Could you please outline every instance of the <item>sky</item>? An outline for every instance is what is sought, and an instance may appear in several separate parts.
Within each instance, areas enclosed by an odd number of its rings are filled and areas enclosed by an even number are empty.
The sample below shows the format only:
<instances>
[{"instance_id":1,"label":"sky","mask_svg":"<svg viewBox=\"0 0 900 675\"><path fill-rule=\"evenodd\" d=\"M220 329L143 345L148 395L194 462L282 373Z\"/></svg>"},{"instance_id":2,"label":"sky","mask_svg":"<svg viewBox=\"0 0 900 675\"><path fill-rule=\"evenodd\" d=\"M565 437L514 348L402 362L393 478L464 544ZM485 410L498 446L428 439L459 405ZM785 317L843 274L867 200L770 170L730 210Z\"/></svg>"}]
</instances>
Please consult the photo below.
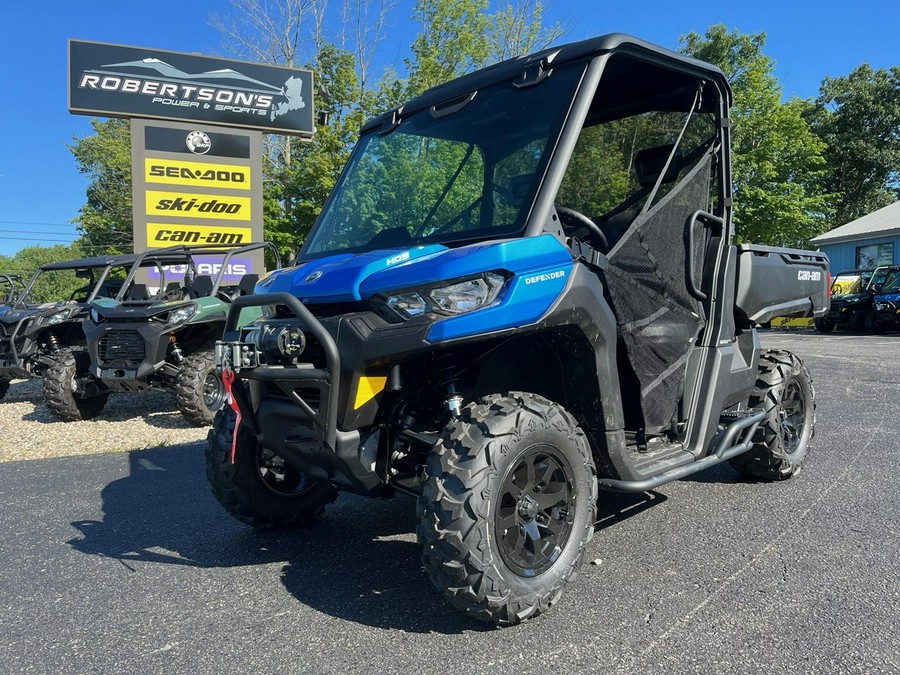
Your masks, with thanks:
<instances>
[{"instance_id":1,"label":"sky","mask_svg":"<svg viewBox=\"0 0 900 675\"><path fill-rule=\"evenodd\" d=\"M90 132L89 117L67 112L67 38L80 39L218 56L225 54L222 35L212 26L211 16L230 12L228 0L157 0L147 3L130 0L47 0L39 3L7 1L0 12L0 122L0 254L11 254L25 246L72 242L78 235L71 222L84 202L87 178L79 173L67 145ZM840 2L832 0L755 0L750 2L676 1L545 0L549 21L559 20L571 26L563 43L611 32L625 32L674 49L681 35L691 31L701 32L716 22L745 33L767 32L766 54L776 62L776 74L784 88L784 96L816 97L822 77L845 75L864 61L876 68L900 65L900 41L895 33L900 22L900 3L871 0ZM410 19L414 0L400 0L376 57L378 66L392 66L400 72L417 27Z\"/></svg>"}]
</instances>

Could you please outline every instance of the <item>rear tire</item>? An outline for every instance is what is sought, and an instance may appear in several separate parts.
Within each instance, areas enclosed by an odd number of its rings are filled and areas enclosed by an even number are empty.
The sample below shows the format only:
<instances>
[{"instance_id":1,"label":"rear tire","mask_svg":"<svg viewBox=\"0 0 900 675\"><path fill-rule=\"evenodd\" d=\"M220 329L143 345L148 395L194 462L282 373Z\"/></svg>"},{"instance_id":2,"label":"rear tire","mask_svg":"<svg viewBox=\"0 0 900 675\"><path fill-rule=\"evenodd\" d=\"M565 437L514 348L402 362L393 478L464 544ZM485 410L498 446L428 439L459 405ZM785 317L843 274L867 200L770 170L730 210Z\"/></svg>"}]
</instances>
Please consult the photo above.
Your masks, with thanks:
<instances>
[{"instance_id":1,"label":"rear tire","mask_svg":"<svg viewBox=\"0 0 900 675\"><path fill-rule=\"evenodd\" d=\"M825 317L819 317L814 319L814 324L817 331L821 333L829 333L833 331L835 327L835 323L831 321Z\"/></svg>"},{"instance_id":2,"label":"rear tire","mask_svg":"<svg viewBox=\"0 0 900 675\"><path fill-rule=\"evenodd\" d=\"M48 409L63 422L73 422L96 418L104 409L110 393L100 382L95 380L88 375L90 360L89 355L83 350L75 351L69 348L63 348L56 353L52 363L43 374L43 395Z\"/></svg>"},{"instance_id":3,"label":"rear tire","mask_svg":"<svg viewBox=\"0 0 900 675\"><path fill-rule=\"evenodd\" d=\"M202 427L211 425L217 412L224 406L226 397L224 386L220 376L216 372L216 366L213 351L199 351L191 354L185 358L174 386L178 410L191 424Z\"/></svg>"},{"instance_id":4,"label":"rear tire","mask_svg":"<svg viewBox=\"0 0 900 675\"><path fill-rule=\"evenodd\" d=\"M3 400L8 391L10 387L10 380L4 378L0 378L0 400Z\"/></svg>"},{"instance_id":5,"label":"rear tire","mask_svg":"<svg viewBox=\"0 0 900 675\"><path fill-rule=\"evenodd\" d=\"M815 431L815 395L811 376L805 365L792 353L780 350L763 351L760 359L758 379L749 401L750 408L762 408L767 413L754 435L754 445L751 450L732 459L731 464L747 475L764 480L785 480L799 473Z\"/></svg>"},{"instance_id":6,"label":"rear tire","mask_svg":"<svg viewBox=\"0 0 900 675\"><path fill-rule=\"evenodd\" d=\"M260 527L289 527L304 524L319 515L327 505L336 499L337 492L331 485L311 480L285 463L281 458L262 448L255 435L243 426L239 428L233 464L229 461L236 417L232 408L224 408L217 413L207 439L206 458L206 475L214 496L230 515L243 523Z\"/></svg>"},{"instance_id":7,"label":"rear tire","mask_svg":"<svg viewBox=\"0 0 900 675\"><path fill-rule=\"evenodd\" d=\"M864 325L866 332L870 334L879 334L883 332L883 328L878 321L875 312L870 312L865 315Z\"/></svg>"},{"instance_id":8,"label":"rear tire","mask_svg":"<svg viewBox=\"0 0 900 675\"><path fill-rule=\"evenodd\" d=\"M593 535L597 495L596 469L586 437L573 417L560 406L532 393L487 396L463 409L459 418L452 420L428 457L422 493L417 502L417 536L423 547L423 563L432 582L456 608L477 619L501 625L513 625L544 612L557 602L566 586L577 577L586 546Z\"/></svg>"}]
</instances>

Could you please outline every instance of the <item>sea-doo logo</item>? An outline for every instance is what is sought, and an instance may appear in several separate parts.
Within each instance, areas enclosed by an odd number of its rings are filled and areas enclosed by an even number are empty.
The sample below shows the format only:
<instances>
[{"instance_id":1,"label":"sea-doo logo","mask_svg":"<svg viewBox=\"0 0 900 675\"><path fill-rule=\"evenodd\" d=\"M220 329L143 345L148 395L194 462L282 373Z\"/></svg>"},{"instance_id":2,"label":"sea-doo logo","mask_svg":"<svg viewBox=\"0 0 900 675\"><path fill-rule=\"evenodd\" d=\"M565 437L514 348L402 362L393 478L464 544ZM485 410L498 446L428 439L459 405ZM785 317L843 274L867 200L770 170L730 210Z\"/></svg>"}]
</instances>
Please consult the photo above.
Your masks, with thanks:
<instances>
[{"instance_id":1,"label":"sea-doo logo","mask_svg":"<svg viewBox=\"0 0 900 675\"><path fill-rule=\"evenodd\" d=\"M821 281L822 277L822 273L820 271L804 270L798 270L798 280L803 281Z\"/></svg>"},{"instance_id":2,"label":"sea-doo logo","mask_svg":"<svg viewBox=\"0 0 900 675\"><path fill-rule=\"evenodd\" d=\"M250 199L246 197L216 196L147 190L146 195L146 215L168 215L192 218L208 218L249 221L251 218Z\"/></svg>"},{"instance_id":3,"label":"sea-doo logo","mask_svg":"<svg viewBox=\"0 0 900 675\"><path fill-rule=\"evenodd\" d=\"M192 153L202 155L207 153L211 147L210 137L205 133L201 131L192 131L187 135L186 142L187 147Z\"/></svg>"},{"instance_id":4,"label":"sea-doo logo","mask_svg":"<svg viewBox=\"0 0 900 675\"><path fill-rule=\"evenodd\" d=\"M147 248L156 248L179 244L220 244L237 245L250 242L252 237L251 229L246 227L226 227L177 224L170 224L148 223L147 228Z\"/></svg>"},{"instance_id":5,"label":"sea-doo logo","mask_svg":"<svg viewBox=\"0 0 900 675\"><path fill-rule=\"evenodd\" d=\"M245 190L250 189L250 167L152 158L145 158L145 180L149 183L160 183L195 186L206 186Z\"/></svg>"},{"instance_id":6,"label":"sea-doo logo","mask_svg":"<svg viewBox=\"0 0 900 675\"><path fill-rule=\"evenodd\" d=\"M310 283L317 280L322 276L323 272L319 270L313 272L306 277L304 281L307 283Z\"/></svg>"}]
</instances>

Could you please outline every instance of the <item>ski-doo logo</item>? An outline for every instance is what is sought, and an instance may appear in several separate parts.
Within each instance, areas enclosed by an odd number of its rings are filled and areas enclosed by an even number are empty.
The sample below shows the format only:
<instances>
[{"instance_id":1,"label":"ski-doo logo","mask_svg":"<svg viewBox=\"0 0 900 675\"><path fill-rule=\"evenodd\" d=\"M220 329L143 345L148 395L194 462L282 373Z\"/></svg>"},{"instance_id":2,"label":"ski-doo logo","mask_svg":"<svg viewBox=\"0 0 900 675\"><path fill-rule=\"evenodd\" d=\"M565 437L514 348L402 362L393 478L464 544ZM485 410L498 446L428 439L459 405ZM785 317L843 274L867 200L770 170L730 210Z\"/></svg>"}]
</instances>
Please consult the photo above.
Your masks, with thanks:
<instances>
[{"instance_id":1,"label":"ski-doo logo","mask_svg":"<svg viewBox=\"0 0 900 675\"><path fill-rule=\"evenodd\" d=\"M147 228L147 248L157 248L180 244L219 244L238 245L251 242L252 236L251 229L246 227L224 227L177 224L170 224L148 223Z\"/></svg>"},{"instance_id":2,"label":"ski-doo logo","mask_svg":"<svg viewBox=\"0 0 900 675\"><path fill-rule=\"evenodd\" d=\"M148 158L145 161L145 181L149 183L163 183L176 185L205 186L245 190L250 189L250 167L207 163Z\"/></svg>"},{"instance_id":3,"label":"ski-doo logo","mask_svg":"<svg viewBox=\"0 0 900 675\"><path fill-rule=\"evenodd\" d=\"M822 277L822 273L820 271L804 270L798 270L798 281L821 281Z\"/></svg>"},{"instance_id":4,"label":"ski-doo logo","mask_svg":"<svg viewBox=\"0 0 900 675\"><path fill-rule=\"evenodd\" d=\"M249 221L251 217L250 198L246 197L216 196L147 190L146 195L146 215L168 215L192 218L208 218Z\"/></svg>"},{"instance_id":5,"label":"ski-doo logo","mask_svg":"<svg viewBox=\"0 0 900 675\"><path fill-rule=\"evenodd\" d=\"M531 276L525 278L525 284L528 285L549 281L555 279L564 278L566 274L565 270L559 270L553 272Z\"/></svg>"}]
</instances>

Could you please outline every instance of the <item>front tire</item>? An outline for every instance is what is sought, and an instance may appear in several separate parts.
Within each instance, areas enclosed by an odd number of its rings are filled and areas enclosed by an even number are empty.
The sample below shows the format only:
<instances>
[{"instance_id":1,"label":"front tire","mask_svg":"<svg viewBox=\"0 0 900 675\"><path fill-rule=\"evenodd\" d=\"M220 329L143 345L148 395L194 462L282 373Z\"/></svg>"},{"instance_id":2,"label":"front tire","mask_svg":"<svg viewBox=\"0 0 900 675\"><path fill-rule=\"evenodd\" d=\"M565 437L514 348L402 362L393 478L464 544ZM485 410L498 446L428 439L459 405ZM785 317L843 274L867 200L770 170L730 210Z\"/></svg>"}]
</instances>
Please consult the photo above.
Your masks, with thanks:
<instances>
[{"instance_id":1,"label":"front tire","mask_svg":"<svg viewBox=\"0 0 900 675\"><path fill-rule=\"evenodd\" d=\"M829 333L833 331L836 325L836 324L825 317L819 317L814 319L814 324L817 331L821 333Z\"/></svg>"},{"instance_id":2,"label":"front tire","mask_svg":"<svg viewBox=\"0 0 900 675\"><path fill-rule=\"evenodd\" d=\"M864 325L866 332L870 334L879 334L883 332L883 328L878 321L875 312L870 312L865 315Z\"/></svg>"},{"instance_id":3,"label":"front tire","mask_svg":"<svg viewBox=\"0 0 900 675\"><path fill-rule=\"evenodd\" d=\"M433 584L460 610L477 619L501 625L513 625L544 612L558 601L566 585L576 578L586 546L593 534L597 495L596 469L587 440L574 418L560 406L530 393L488 396L464 408L459 418L452 420L428 457L422 493L417 505L417 536L423 547L423 562Z\"/></svg>"},{"instance_id":4,"label":"front tire","mask_svg":"<svg viewBox=\"0 0 900 675\"><path fill-rule=\"evenodd\" d=\"M43 394L47 407L56 417L65 422L73 422L96 418L104 409L110 393L100 382L95 380L88 374L90 362L88 354L82 350L75 351L69 348L65 348L58 351L43 375Z\"/></svg>"},{"instance_id":5,"label":"front tire","mask_svg":"<svg viewBox=\"0 0 900 675\"><path fill-rule=\"evenodd\" d=\"M236 417L232 408L224 408L217 413L207 439L206 458L206 474L214 496L230 515L243 523L260 527L289 527L306 523L322 513L326 505L336 500L337 492L331 485L311 480L285 463L281 458L262 447L254 434L244 427L239 428L235 450L234 464L229 461Z\"/></svg>"},{"instance_id":6,"label":"front tire","mask_svg":"<svg viewBox=\"0 0 900 675\"><path fill-rule=\"evenodd\" d=\"M174 386L178 410L191 424L202 427L211 425L217 412L224 406L226 398L224 386L220 376L216 372L216 366L213 351L198 351L187 356L184 360Z\"/></svg>"},{"instance_id":7,"label":"front tire","mask_svg":"<svg viewBox=\"0 0 900 675\"><path fill-rule=\"evenodd\" d=\"M764 351L760 358L758 379L749 401L750 408L764 408L766 415L755 433L753 449L730 460L731 464L750 477L766 480L786 480L799 473L815 431L815 395L811 376L805 365L792 353L780 350Z\"/></svg>"}]
</instances>

